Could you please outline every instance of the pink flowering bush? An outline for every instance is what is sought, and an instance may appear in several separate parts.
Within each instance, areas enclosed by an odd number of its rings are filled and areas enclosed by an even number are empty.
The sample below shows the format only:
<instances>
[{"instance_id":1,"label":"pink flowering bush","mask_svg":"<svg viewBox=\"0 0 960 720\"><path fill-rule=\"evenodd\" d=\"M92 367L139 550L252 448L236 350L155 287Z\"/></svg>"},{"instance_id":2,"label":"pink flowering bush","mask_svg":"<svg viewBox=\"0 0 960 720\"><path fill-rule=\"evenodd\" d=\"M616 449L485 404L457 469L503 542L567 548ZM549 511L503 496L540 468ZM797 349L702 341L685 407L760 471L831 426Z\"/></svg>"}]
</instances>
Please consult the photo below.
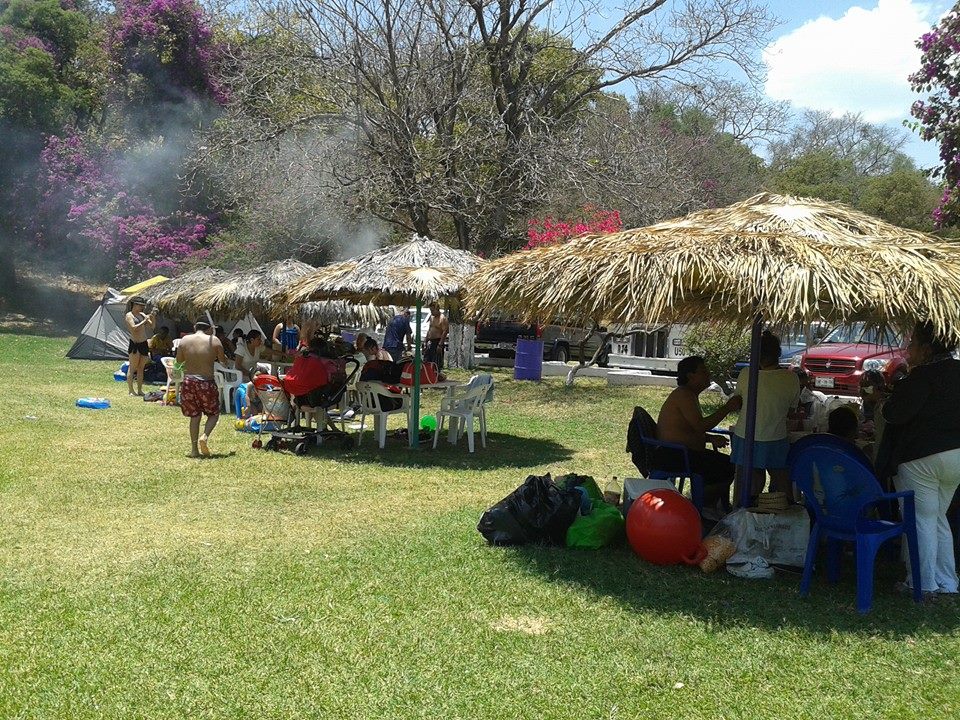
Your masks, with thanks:
<instances>
[{"instance_id":1,"label":"pink flowering bush","mask_svg":"<svg viewBox=\"0 0 960 720\"><path fill-rule=\"evenodd\" d=\"M529 219L527 232L528 242L524 249L530 249L538 246L552 244L585 234L618 232L623 226L619 211L613 210L602 210L589 205L583 207L580 217L566 220L549 217Z\"/></svg>"},{"instance_id":2,"label":"pink flowering bush","mask_svg":"<svg viewBox=\"0 0 960 720\"><path fill-rule=\"evenodd\" d=\"M955 70L960 56L960 9L956 6L943 17L938 25L922 36L916 44L922 52L920 69L909 77L913 90L919 93L929 93L927 99L913 103L911 113L915 120L912 125L923 140L934 140L939 143L941 166L932 173L944 182L943 194L932 216L937 227L956 225L960 220L960 99L960 78Z\"/></svg>"},{"instance_id":3,"label":"pink flowering bush","mask_svg":"<svg viewBox=\"0 0 960 720\"><path fill-rule=\"evenodd\" d=\"M172 273L186 260L199 250L206 238L210 224L209 219L195 213L177 212L165 215L158 214L148 199L132 196L124 190L113 169L111 156L101 148L93 147L75 131L69 129L63 137L50 136L41 154L45 180L42 214L54 222L64 217L71 230L68 235L77 245L91 247L103 256L108 264L115 266L115 277L119 280L134 280L143 273Z\"/></svg>"},{"instance_id":4,"label":"pink flowering bush","mask_svg":"<svg viewBox=\"0 0 960 720\"><path fill-rule=\"evenodd\" d=\"M115 66L115 72L122 81L130 72L147 79L152 97L145 100L182 93L200 98L209 98L221 103L226 99L225 92L218 82L214 71L221 49L213 38L213 32L202 8L196 0L120 0L117 4L117 15L108 37L108 50Z\"/></svg>"}]
</instances>

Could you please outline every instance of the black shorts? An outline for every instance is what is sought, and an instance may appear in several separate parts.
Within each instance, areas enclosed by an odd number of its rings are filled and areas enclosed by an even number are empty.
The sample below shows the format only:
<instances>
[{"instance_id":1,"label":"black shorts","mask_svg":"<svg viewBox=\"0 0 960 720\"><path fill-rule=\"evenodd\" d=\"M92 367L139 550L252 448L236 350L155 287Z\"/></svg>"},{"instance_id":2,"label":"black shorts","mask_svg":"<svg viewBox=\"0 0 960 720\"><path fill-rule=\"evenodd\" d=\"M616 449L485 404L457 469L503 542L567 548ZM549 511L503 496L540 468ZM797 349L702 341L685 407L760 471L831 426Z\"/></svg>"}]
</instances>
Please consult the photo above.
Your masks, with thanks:
<instances>
[{"instance_id":1,"label":"black shorts","mask_svg":"<svg viewBox=\"0 0 960 720\"><path fill-rule=\"evenodd\" d=\"M149 346L147 341L135 342L131 339L128 345L128 354L137 354L148 357L150 356Z\"/></svg>"}]
</instances>

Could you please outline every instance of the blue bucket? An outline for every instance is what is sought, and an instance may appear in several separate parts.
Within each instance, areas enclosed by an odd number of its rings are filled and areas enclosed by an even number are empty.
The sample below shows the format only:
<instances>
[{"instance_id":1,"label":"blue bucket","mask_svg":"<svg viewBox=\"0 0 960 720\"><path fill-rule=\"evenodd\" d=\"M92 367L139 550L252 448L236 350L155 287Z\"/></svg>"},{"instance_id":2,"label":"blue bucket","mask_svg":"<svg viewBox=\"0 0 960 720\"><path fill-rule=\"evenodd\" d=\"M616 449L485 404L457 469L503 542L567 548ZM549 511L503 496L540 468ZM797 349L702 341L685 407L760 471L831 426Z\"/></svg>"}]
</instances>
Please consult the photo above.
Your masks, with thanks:
<instances>
[{"instance_id":1,"label":"blue bucket","mask_svg":"<svg viewBox=\"0 0 960 720\"><path fill-rule=\"evenodd\" d=\"M542 340L518 339L516 345L514 380L527 380L540 381L542 377L543 354L544 344Z\"/></svg>"}]
</instances>

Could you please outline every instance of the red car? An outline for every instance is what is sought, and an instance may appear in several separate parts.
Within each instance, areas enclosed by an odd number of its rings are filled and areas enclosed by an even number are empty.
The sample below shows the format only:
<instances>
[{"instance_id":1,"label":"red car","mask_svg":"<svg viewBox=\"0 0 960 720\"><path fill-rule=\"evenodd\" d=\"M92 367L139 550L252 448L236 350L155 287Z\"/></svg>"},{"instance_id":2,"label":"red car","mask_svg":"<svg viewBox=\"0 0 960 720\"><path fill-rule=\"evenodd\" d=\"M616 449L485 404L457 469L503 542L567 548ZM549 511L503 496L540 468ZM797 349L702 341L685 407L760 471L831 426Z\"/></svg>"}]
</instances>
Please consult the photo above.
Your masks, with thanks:
<instances>
[{"instance_id":1,"label":"red car","mask_svg":"<svg viewBox=\"0 0 960 720\"><path fill-rule=\"evenodd\" d=\"M881 329L864 321L834 328L816 345L794 356L791 363L791 367L801 367L813 377L816 388L829 394L858 395L860 378L864 371L876 370L882 373L889 384L907 374L906 342L903 336L891 328Z\"/></svg>"}]
</instances>

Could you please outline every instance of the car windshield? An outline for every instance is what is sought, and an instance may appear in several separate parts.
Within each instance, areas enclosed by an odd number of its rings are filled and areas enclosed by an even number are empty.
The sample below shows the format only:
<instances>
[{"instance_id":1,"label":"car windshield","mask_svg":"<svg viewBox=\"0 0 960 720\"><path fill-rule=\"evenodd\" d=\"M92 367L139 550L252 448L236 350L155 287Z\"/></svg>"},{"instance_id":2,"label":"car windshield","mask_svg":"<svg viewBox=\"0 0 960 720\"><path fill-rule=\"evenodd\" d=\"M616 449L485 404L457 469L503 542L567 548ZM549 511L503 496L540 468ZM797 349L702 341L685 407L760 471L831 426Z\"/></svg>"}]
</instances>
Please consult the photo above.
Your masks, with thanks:
<instances>
[{"instance_id":1,"label":"car windshield","mask_svg":"<svg viewBox=\"0 0 960 720\"><path fill-rule=\"evenodd\" d=\"M823 343L852 344L865 344L893 346L897 344L897 337L889 328L882 330L877 326L862 322L837 327L824 338Z\"/></svg>"}]
</instances>

